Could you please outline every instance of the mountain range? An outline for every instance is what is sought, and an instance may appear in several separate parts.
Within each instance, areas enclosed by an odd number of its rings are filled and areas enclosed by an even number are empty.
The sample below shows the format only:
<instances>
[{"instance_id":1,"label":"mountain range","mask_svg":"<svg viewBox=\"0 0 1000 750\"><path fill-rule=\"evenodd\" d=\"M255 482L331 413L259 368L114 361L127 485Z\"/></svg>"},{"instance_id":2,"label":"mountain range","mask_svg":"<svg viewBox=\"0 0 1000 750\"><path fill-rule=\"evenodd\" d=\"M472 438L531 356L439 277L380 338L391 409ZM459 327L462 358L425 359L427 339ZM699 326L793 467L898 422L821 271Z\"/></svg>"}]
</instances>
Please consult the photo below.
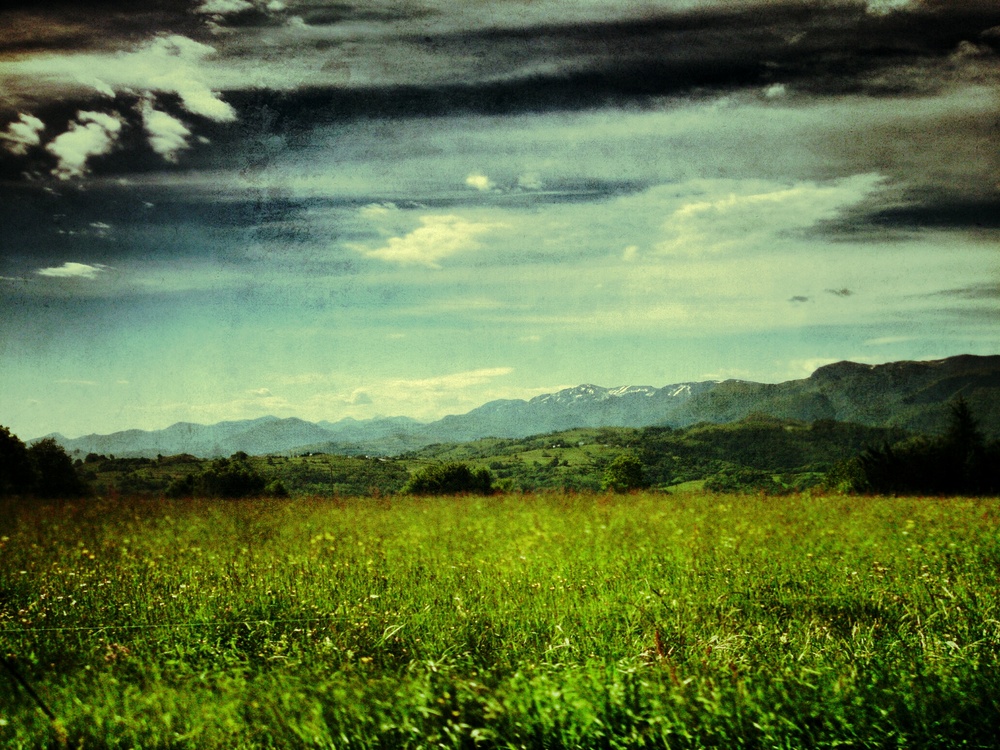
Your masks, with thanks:
<instances>
[{"instance_id":1,"label":"mountain range","mask_svg":"<svg viewBox=\"0 0 1000 750\"><path fill-rule=\"evenodd\" d=\"M735 380L678 383L663 387L631 386L608 388L587 384L526 400L494 400L466 413L424 423L405 417L313 422L292 418L265 417L207 425L179 423L158 431L134 430L69 439L57 434L49 435L75 456L91 453L121 456L145 456L190 454L201 457L226 456L241 450L250 454L320 452L349 454L394 455L436 443L463 442L483 437L516 438L579 427L683 427L702 422L726 424L756 413L803 421L832 420L930 433L941 432L947 425L950 403L961 396L970 404L984 434L991 439L1000 438L1000 356L963 355L934 361L906 361L872 365L845 361L821 367L807 378L774 384Z\"/></svg>"}]
</instances>

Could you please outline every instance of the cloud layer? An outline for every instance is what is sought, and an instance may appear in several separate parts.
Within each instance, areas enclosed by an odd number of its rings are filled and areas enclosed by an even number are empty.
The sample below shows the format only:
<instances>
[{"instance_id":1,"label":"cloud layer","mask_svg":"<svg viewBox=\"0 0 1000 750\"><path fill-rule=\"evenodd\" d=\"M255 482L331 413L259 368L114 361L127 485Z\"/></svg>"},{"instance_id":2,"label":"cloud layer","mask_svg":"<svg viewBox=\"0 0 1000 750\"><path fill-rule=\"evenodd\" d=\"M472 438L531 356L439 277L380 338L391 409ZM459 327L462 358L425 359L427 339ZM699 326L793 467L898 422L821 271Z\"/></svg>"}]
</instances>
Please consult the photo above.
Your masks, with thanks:
<instances>
[{"instance_id":1,"label":"cloud layer","mask_svg":"<svg viewBox=\"0 0 1000 750\"><path fill-rule=\"evenodd\" d=\"M76 262L67 262L57 267L42 268L35 272L40 276L54 278L68 278L95 279L104 269L102 266L85 264Z\"/></svg>"},{"instance_id":2,"label":"cloud layer","mask_svg":"<svg viewBox=\"0 0 1000 750\"><path fill-rule=\"evenodd\" d=\"M468 409L489 398L516 397L579 382L664 384L724 373L762 380L801 376L815 362L854 358L911 359L997 351L999 191L996 128L1000 95L1000 6L989 0L653 0L641 3L530 1L165 0L128 12L25 3L0 11L0 347L4 354L5 418L27 436L73 427L82 431L276 414L317 419L404 413L428 419ZM83 401L73 389L83 382L104 384ZM39 385L37 372L59 373L60 382Z\"/></svg>"}]
</instances>

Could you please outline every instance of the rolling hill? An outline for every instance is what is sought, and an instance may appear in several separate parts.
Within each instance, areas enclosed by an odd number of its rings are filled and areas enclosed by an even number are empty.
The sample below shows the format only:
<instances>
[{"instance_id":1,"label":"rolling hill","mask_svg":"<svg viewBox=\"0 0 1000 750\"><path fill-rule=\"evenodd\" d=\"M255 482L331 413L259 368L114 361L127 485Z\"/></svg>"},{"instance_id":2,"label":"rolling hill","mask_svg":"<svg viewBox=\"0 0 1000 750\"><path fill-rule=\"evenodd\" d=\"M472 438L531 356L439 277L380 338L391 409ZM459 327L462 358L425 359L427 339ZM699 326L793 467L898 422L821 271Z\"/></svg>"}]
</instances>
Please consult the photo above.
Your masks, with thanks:
<instances>
[{"instance_id":1,"label":"rolling hill","mask_svg":"<svg viewBox=\"0 0 1000 750\"><path fill-rule=\"evenodd\" d=\"M73 455L93 453L132 456L188 454L205 457L228 455L240 451L252 454L311 452L394 455L432 444L463 442L485 437L518 438L581 427L683 427L701 423L731 423L756 414L808 422L828 420L930 433L940 432L947 422L949 403L961 396L968 401L986 437L1000 439L1000 356L963 355L940 360L895 362L878 365L841 362L818 368L810 377L774 384L737 380L677 383L663 387L635 386L608 388L587 384L526 400L495 400L461 415L451 415L427 424L403 417L313 423L294 418L266 417L207 425L179 423L158 431L133 430L71 439L50 434Z\"/></svg>"}]
</instances>

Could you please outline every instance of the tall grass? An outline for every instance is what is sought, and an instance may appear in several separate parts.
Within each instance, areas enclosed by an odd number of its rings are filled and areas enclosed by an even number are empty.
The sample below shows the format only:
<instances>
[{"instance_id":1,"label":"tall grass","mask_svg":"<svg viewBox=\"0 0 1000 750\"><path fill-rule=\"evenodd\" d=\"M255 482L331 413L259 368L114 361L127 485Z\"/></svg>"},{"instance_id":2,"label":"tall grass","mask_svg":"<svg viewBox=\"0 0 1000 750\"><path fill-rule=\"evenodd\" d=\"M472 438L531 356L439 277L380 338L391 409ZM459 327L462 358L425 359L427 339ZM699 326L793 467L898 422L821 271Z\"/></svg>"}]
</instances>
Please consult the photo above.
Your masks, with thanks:
<instances>
[{"instance_id":1,"label":"tall grass","mask_svg":"<svg viewBox=\"0 0 1000 750\"><path fill-rule=\"evenodd\" d=\"M351 748L898 747L994 747L1000 730L1000 501L994 500L634 495L570 495L323 501L92 501L0 508L0 647L58 717L53 723L8 675L0 675L0 745L13 748L54 746L173 748L309 747Z\"/></svg>"}]
</instances>

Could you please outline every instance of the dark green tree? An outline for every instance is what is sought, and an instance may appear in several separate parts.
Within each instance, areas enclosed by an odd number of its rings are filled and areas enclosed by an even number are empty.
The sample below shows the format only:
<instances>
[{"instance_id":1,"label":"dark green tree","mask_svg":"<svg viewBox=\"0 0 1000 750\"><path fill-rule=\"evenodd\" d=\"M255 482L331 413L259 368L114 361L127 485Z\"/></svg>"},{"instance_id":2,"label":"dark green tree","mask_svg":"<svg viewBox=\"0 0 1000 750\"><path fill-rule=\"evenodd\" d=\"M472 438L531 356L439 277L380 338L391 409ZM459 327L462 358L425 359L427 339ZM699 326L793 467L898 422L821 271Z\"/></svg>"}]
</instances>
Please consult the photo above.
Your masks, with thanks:
<instances>
[{"instance_id":1,"label":"dark green tree","mask_svg":"<svg viewBox=\"0 0 1000 750\"><path fill-rule=\"evenodd\" d=\"M248 455L239 453L228 459L224 458L213 461L212 465L198 476L194 483L197 494L213 497L232 498L245 497L262 494L267 480L250 464Z\"/></svg>"},{"instance_id":2,"label":"dark green tree","mask_svg":"<svg viewBox=\"0 0 1000 750\"><path fill-rule=\"evenodd\" d=\"M191 497L195 491L195 478L193 474L188 474L182 477L177 477L170 481L165 490L165 496L172 498Z\"/></svg>"},{"instance_id":3,"label":"dark green tree","mask_svg":"<svg viewBox=\"0 0 1000 750\"><path fill-rule=\"evenodd\" d=\"M622 493L649 487L649 482L642 462L634 455L630 453L623 453L612 460L604 470L602 486L605 490Z\"/></svg>"},{"instance_id":4,"label":"dark green tree","mask_svg":"<svg viewBox=\"0 0 1000 750\"><path fill-rule=\"evenodd\" d=\"M488 469L482 468L474 470L464 463L450 462L426 467L412 476L403 488L404 493L422 495L475 494L487 495L493 493L493 479Z\"/></svg>"},{"instance_id":5,"label":"dark green tree","mask_svg":"<svg viewBox=\"0 0 1000 750\"><path fill-rule=\"evenodd\" d=\"M278 498L284 498L289 496L289 492L285 485L279 480L273 480L266 485L264 489L264 493L266 496Z\"/></svg>"},{"instance_id":6,"label":"dark green tree","mask_svg":"<svg viewBox=\"0 0 1000 750\"><path fill-rule=\"evenodd\" d=\"M26 447L23 442L6 427L0 425L0 496L11 494L20 494L28 492L35 483L35 474Z\"/></svg>"},{"instance_id":7,"label":"dark green tree","mask_svg":"<svg viewBox=\"0 0 1000 750\"><path fill-rule=\"evenodd\" d=\"M784 486L773 478L772 473L744 466L728 467L708 478L704 485L704 489L711 492L726 493L763 493L769 495L783 494L787 492Z\"/></svg>"},{"instance_id":8,"label":"dark green tree","mask_svg":"<svg viewBox=\"0 0 1000 750\"><path fill-rule=\"evenodd\" d=\"M79 497L85 493L85 486L77 473L72 460L61 445L51 438L46 438L31 445L26 451L35 475L33 493L38 496L47 498L66 497Z\"/></svg>"},{"instance_id":9,"label":"dark green tree","mask_svg":"<svg viewBox=\"0 0 1000 750\"><path fill-rule=\"evenodd\" d=\"M982 495L1000 491L1000 447L996 443L987 445L967 403L961 397L951 405L951 418L947 431L939 439L912 439L902 443L866 448L861 454L834 470L833 476L841 478L841 489L856 492L886 494Z\"/></svg>"}]
</instances>

